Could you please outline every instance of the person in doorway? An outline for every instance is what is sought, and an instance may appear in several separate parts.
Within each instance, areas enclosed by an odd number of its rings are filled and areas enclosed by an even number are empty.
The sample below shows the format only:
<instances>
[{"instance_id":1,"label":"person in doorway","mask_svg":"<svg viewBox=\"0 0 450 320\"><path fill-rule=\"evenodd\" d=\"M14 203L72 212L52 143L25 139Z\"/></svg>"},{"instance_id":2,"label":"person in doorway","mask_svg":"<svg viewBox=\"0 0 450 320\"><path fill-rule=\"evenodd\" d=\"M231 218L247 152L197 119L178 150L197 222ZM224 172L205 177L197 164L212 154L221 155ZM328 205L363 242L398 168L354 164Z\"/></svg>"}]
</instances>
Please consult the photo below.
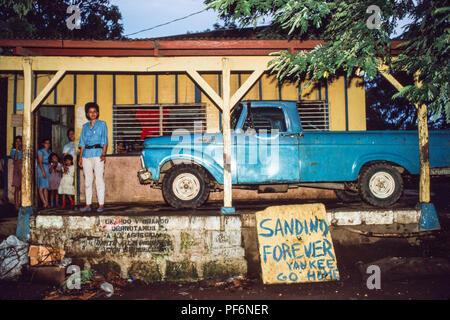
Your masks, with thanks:
<instances>
[{"instance_id":1,"label":"person in doorway","mask_svg":"<svg viewBox=\"0 0 450 320\"><path fill-rule=\"evenodd\" d=\"M14 140L14 144L10 155L13 160L13 176L12 185L14 188L14 197L15 205L16 209L19 209L21 205L21 194L22 172L22 136L16 136Z\"/></svg>"},{"instance_id":2,"label":"person in doorway","mask_svg":"<svg viewBox=\"0 0 450 320\"><path fill-rule=\"evenodd\" d=\"M61 178L62 168L62 164L60 163L60 159L56 153L52 153L49 157L50 163L49 170L50 176L49 183L50 203L50 207L59 206L59 200L58 189L60 184Z\"/></svg>"},{"instance_id":3,"label":"person in doorway","mask_svg":"<svg viewBox=\"0 0 450 320\"><path fill-rule=\"evenodd\" d=\"M73 128L69 128L67 132L67 136L69 140L69 142L63 146L63 158L68 154L70 154L74 160L75 158L75 142L74 144L75 136L75 132Z\"/></svg>"},{"instance_id":4,"label":"person in doorway","mask_svg":"<svg viewBox=\"0 0 450 320\"><path fill-rule=\"evenodd\" d=\"M37 154L38 164L37 168L38 174L38 184L39 196L42 202L44 209L49 207L48 199L49 177L50 179L49 164L49 157L51 153L50 146L51 144L50 139L44 139L41 145L41 149L38 150Z\"/></svg>"},{"instance_id":5,"label":"person in doorway","mask_svg":"<svg viewBox=\"0 0 450 320\"><path fill-rule=\"evenodd\" d=\"M70 202L71 209L74 205L74 201L73 197L75 193L74 186L74 171L75 173L73 162L73 157L69 154L63 157L64 167L64 172L58 189L58 193L62 195L62 208L66 207L65 195L67 195Z\"/></svg>"},{"instance_id":6,"label":"person in doorway","mask_svg":"<svg viewBox=\"0 0 450 320\"><path fill-rule=\"evenodd\" d=\"M108 143L107 126L105 122L101 120L98 120L99 114L99 106L93 102L85 104L85 109L86 117L90 121L83 125L79 143L80 155L78 162L79 167L83 169L85 181L85 186L86 206L81 209L81 212L87 212L91 211L92 195L92 187L94 175L95 175L97 195L99 206L96 211L100 213L104 211L105 186L103 174L104 176L105 157Z\"/></svg>"}]
</instances>

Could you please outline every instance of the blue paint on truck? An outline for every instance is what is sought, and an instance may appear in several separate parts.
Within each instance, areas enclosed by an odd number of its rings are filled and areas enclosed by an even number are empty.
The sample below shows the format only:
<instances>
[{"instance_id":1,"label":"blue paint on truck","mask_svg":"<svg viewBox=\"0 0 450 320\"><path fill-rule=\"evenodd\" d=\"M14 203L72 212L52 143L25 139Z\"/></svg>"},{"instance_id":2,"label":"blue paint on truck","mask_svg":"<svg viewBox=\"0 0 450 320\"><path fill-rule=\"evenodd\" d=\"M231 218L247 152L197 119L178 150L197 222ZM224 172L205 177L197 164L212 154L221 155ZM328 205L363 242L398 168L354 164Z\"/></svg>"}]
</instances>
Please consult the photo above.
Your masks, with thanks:
<instances>
[{"instance_id":1,"label":"blue paint on truck","mask_svg":"<svg viewBox=\"0 0 450 320\"><path fill-rule=\"evenodd\" d=\"M266 185L312 186L330 188L330 183L343 186L334 189L343 189L353 185L352 192L359 192L363 199L374 205L386 207L397 201L402 191L401 173L415 175L420 173L418 138L417 131L303 131L296 101L247 101L235 106L231 116L231 166L232 184L253 189ZM195 207L202 204L191 193L214 190L219 190L223 184L223 141L222 134L195 133L184 135L176 135L145 139L142 154L143 165L141 182L162 188L164 197L168 203L176 207ZM441 130L429 132L430 168L450 168L450 130ZM183 166L190 169L181 170Z\"/></svg>"}]
</instances>

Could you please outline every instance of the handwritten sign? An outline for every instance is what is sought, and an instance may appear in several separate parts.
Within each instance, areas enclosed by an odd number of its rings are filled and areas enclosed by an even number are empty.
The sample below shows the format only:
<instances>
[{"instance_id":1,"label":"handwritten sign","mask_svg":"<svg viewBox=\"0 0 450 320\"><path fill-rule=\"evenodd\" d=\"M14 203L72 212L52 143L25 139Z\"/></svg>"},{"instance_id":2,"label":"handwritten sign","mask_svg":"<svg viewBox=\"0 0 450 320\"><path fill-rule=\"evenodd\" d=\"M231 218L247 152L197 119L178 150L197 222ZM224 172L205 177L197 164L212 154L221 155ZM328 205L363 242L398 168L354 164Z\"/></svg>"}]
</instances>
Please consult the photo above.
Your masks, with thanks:
<instances>
[{"instance_id":1,"label":"handwritten sign","mask_svg":"<svg viewBox=\"0 0 450 320\"><path fill-rule=\"evenodd\" d=\"M165 226L169 223L169 217L162 218L154 217L150 218L144 217L100 217L100 224L103 230L102 236L91 240L87 240L83 243L84 249L94 247L96 251L102 254L118 254L122 255L135 256L142 253L161 253L168 252L173 250L173 244L170 236L167 231Z\"/></svg>"},{"instance_id":2,"label":"handwritten sign","mask_svg":"<svg viewBox=\"0 0 450 320\"><path fill-rule=\"evenodd\" d=\"M256 213L257 230L263 282L268 284L281 283L294 283L339 280L339 272L337 266L337 262L331 237L328 226L324 204L306 204L304 205L294 205L270 207Z\"/></svg>"},{"instance_id":3,"label":"handwritten sign","mask_svg":"<svg viewBox=\"0 0 450 320\"><path fill-rule=\"evenodd\" d=\"M11 114L11 127L22 127L23 125L23 114Z\"/></svg>"}]
</instances>

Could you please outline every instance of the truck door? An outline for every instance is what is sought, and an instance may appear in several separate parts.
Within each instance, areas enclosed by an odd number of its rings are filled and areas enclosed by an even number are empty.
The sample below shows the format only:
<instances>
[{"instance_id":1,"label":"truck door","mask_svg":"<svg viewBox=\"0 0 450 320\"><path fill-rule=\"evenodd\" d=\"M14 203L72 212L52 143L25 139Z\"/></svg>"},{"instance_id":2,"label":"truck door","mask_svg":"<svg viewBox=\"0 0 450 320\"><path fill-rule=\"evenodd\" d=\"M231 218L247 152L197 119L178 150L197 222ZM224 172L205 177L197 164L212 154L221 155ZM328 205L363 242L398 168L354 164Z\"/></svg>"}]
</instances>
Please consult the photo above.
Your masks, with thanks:
<instances>
[{"instance_id":1,"label":"truck door","mask_svg":"<svg viewBox=\"0 0 450 320\"><path fill-rule=\"evenodd\" d=\"M237 175L238 184L282 183L291 182L298 182L299 178L298 143L298 137L294 134L290 134L287 130L285 115L282 108L278 107L266 106L250 107L246 106L247 115L241 133L236 133Z\"/></svg>"}]
</instances>

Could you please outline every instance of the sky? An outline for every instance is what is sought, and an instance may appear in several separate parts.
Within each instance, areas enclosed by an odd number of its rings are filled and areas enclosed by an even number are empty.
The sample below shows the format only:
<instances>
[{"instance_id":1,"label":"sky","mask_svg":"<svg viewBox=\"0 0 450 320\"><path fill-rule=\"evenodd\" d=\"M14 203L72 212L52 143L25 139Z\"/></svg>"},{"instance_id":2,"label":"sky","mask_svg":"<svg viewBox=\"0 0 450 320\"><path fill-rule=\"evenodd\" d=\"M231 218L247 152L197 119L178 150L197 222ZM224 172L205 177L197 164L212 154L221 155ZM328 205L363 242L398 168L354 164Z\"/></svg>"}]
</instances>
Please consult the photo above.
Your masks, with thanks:
<instances>
[{"instance_id":1,"label":"sky","mask_svg":"<svg viewBox=\"0 0 450 320\"><path fill-rule=\"evenodd\" d=\"M189 15L206 9L202 0L110 0L110 3L118 6L122 14L122 21L124 28L124 35L126 36L132 33L145 29L151 28ZM213 26L216 22L220 22L215 11L211 9L179 21L174 22L154 29L129 36L129 38L153 38L197 32L202 32L208 29L213 30ZM410 21L406 19L396 28L397 34L401 33L401 26Z\"/></svg>"},{"instance_id":2,"label":"sky","mask_svg":"<svg viewBox=\"0 0 450 320\"><path fill-rule=\"evenodd\" d=\"M111 0L110 3L118 6L122 14L124 30L124 35L132 33L174 20L205 9L204 0ZM130 36L130 38L151 38L182 34L189 32L201 32L209 29L213 30L213 24L218 22L217 15L212 9L182 20L155 29Z\"/></svg>"}]
</instances>

